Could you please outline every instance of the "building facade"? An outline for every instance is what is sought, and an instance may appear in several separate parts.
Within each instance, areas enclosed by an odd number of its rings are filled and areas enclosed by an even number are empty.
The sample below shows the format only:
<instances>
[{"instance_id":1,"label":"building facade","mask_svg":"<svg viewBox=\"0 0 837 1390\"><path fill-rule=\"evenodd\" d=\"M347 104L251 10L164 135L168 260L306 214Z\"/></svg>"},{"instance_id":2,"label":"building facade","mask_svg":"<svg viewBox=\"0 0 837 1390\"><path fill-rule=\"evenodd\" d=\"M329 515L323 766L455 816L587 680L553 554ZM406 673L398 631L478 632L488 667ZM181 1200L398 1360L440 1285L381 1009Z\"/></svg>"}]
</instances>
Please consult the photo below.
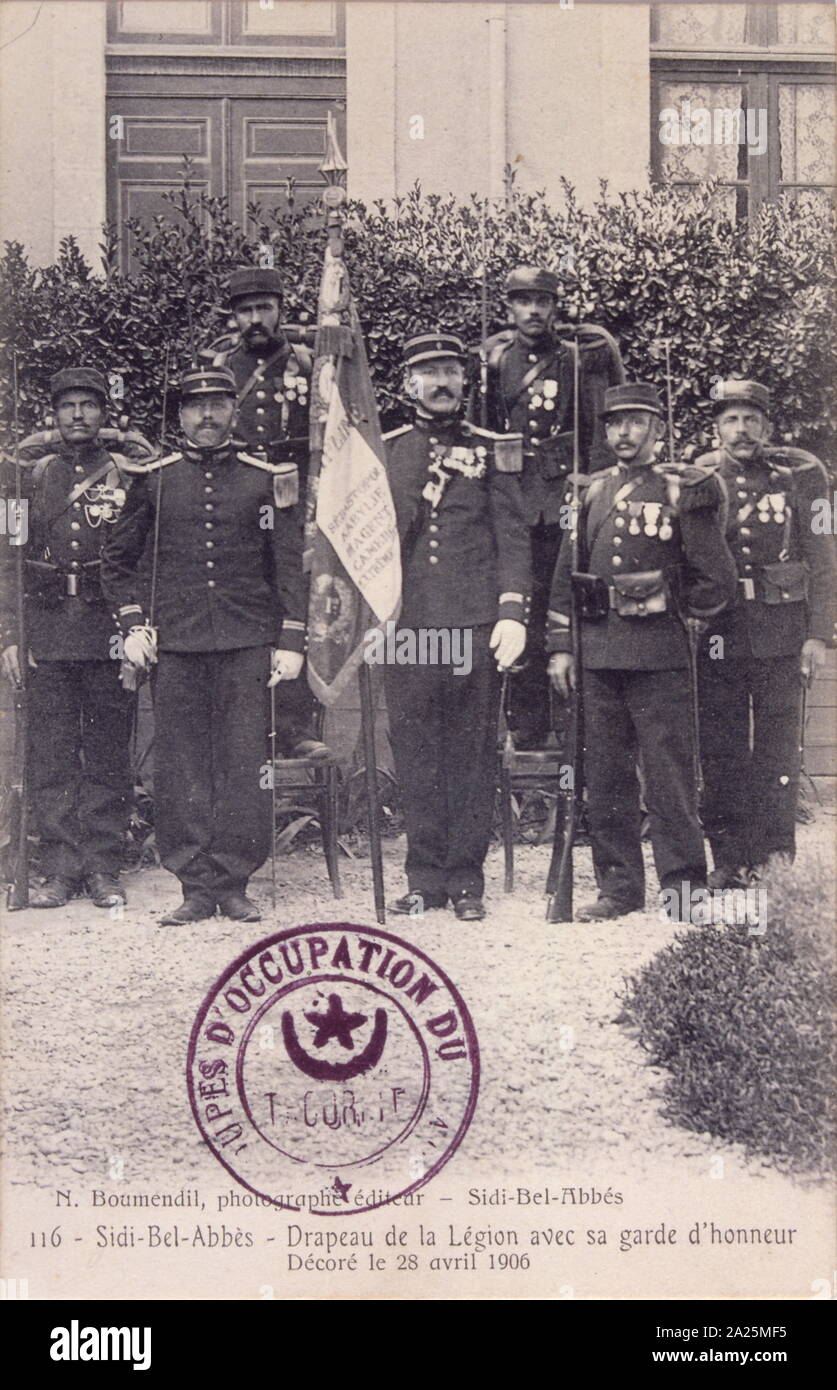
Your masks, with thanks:
<instances>
[{"instance_id":1,"label":"building facade","mask_svg":"<svg viewBox=\"0 0 837 1390\"><path fill-rule=\"evenodd\" d=\"M684 186L711 173L720 180L727 205L743 217L780 192L823 199L834 192L835 12L831 3L594 3L590 0L498 3L376 0L0 0L0 107L3 238L22 241L35 265L52 261L62 237L72 232L94 266L104 219L147 218L165 208L160 195L178 184L186 155L194 187L229 198L232 216L245 221L248 204L282 205L290 190L298 202L318 195L327 110L335 111L348 154L350 195L369 201L403 194L418 180L425 192L502 196L509 165L520 188L559 200L564 175L588 201L604 176L615 190L642 187L652 177Z\"/></svg>"},{"instance_id":2,"label":"building facade","mask_svg":"<svg viewBox=\"0 0 837 1390\"><path fill-rule=\"evenodd\" d=\"M368 201L402 196L418 181L426 193L503 197L509 167L519 188L560 202L565 176L584 202L595 197L603 177L615 191L644 187L653 178L684 187L711 174L720 181L719 200L740 219L783 193L812 200L833 198L835 127L835 15L833 3L596 3L592 0L492 3L467 0L89 0L0 0L0 237L22 242L33 265L48 265L69 233L96 269L103 222L170 212L161 195L179 185L186 156L193 187L228 198L233 218L245 222L249 203L281 207L290 194L300 203L319 196L327 112L334 111L349 162L349 195ZM814 775L833 771L837 682L834 665L816 687L807 763Z\"/></svg>"}]
</instances>

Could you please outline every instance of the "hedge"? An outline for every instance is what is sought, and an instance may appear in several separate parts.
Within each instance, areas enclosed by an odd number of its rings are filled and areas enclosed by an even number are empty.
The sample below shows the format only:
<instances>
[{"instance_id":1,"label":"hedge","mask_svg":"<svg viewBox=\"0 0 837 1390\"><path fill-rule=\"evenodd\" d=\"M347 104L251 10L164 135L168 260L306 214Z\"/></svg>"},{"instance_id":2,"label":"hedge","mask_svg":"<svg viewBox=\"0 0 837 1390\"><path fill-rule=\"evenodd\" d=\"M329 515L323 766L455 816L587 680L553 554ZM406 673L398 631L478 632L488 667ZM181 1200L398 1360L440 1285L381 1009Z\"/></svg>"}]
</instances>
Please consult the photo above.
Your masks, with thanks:
<instances>
[{"instance_id":1,"label":"hedge","mask_svg":"<svg viewBox=\"0 0 837 1390\"><path fill-rule=\"evenodd\" d=\"M422 195L418 186L390 206L348 204L346 253L386 428L401 421L399 351L404 337L419 327L448 327L476 343L480 333L480 291L484 250L490 331L508 321L501 291L508 269L522 262L543 262L558 272L563 284L562 319L598 321L618 337L629 375L664 383L661 340L670 339L678 441L708 443L708 399L713 379L733 374L751 375L771 386L778 435L816 452L831 466L837 434L834 213L788 199L764 206L751 226L735 226L718 213L713 185L701 185L688 197L666 186L612 196L604 182L594 207L580 207L569 184L560 210L540 195L521 195L512 184L508 206ZM168 196L171 215L103 230L103 274L94 274L71 237L63 240L56 264L32 269L20 244L6 243L0 267L0 351L8 371L12 343L19 353L22 427L34 430L44 418L49 374L70 361L95 365L124 378L126 411L143 431L157 437L165 346L176 370L191 359L190 316L200 345L227 327L223 285L232 266L272 258L288 284L283 317L314 323L324 235L321 217L313 209L249 207L246 229L231 221L226 201L193 191L187 167L180 190ZM137 271L125 276L117 267L120 236L129 246Z\"/></svg>"}]
</instances>

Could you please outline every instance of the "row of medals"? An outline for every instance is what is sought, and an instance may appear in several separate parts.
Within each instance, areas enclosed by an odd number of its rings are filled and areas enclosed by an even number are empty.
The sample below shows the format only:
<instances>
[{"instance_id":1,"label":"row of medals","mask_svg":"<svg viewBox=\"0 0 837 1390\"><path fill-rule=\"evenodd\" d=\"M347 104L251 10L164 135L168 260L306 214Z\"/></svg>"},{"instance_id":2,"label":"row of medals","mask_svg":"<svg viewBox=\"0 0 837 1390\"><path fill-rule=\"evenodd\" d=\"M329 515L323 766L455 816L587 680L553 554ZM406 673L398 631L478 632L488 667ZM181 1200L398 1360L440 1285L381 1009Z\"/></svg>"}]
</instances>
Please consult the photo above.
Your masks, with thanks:
<instances>
[{"instance_id":1,"label":"row of medals","mask_svg":"<svg viewBox=\"0 0 837 1390\"><path fill-rule=\"evenodd\" d=\"M531 408L538 409L542 408L548 411L555 410L558 387L556 380L548 380L536 382L533 389L533 393L530 399Z\"/></svg>"},{"instance_id":2,"label":"row of medals","mask_svg":"<svg viewBox=\"0 0 837 1390\"><path fill-rule=\"evenodd\" d=\"M762 495L756 502L756 511L760 522L768 523L771 519L778 524L782 524L785 520L785 493L780 493Z\"/></svg>"},{"instance_id":3,"label":"row of medals","mask_svg":"<svg viewBox=\"0 0 837 1390\"><path fill-rule=\"evenodd\" d=\"M304 406L307 402L309 387L308 379L301 375L296 377L286 376L283 381L284 391L280 389L275 392L274 399L277 403L281 404L286 401L291 402L299 398L300 405Z\"/></svg>"},{"instance_id":4,"label":"row of medals","mask_svg":"<svg viewBox=\"0 0 837 1390\"><path fill-rule=\"evenodd\" d=\"M649 537L658 536L661 541L668 541L673 535L670 516L661 503L635 502L628 502L621 505L617 504L617 509L621 511L624 507L628 511L629 517L627 530L630 535L638 535L642 532Z\"/></svg>"}]
</instances>

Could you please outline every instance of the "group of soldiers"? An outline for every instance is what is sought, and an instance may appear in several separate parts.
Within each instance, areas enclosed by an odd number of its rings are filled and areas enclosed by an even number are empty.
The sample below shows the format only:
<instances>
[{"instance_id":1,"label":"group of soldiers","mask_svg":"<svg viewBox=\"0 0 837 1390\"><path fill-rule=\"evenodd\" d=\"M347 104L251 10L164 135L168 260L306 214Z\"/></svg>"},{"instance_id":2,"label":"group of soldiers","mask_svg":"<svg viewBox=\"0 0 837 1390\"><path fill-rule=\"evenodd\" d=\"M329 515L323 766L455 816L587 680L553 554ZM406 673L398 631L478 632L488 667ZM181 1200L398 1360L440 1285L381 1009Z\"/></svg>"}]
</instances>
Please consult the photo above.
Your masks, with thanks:
<instances>
[{"instance_id":1,"label":"group of soldiers","mask_svg":"<svg viewBox=\"0 0 837 1390\"><path fill-rule=\"evenodd\" d=\"M540 748L563 735L562 709L583 696L585 804L599 896L576 913L577 921L615 918L644 907L645 885L640 835L645 812L661 889L744 886L775 853L793 857L800 761L800 696L833 641L834 539L812 527L812 504L829 492L825 470L811 454L770 445L770 393L758 382L730 380L712 391L717 447L688 466L659 461L665 409L653 385L625 381L618 345L603 329L559 323L560 280L544 267L517 267L505 285L512 326L481 345L476 359L450 331L419 331L403 345L404 393L413 421L386 437L387 464L403 559L401 629L468 631L471 667L393 664L384 671L390 738L405 809L407 892L389 907L409 914L451 906L460 921L485 916L483 868L492 830L501 681L511 671L509 721L517 748ZM268 753L271 686L279 696L278 751L292 757L325 758L304 673L307 596L302 564L302 503L306 485L311 352L282 330L282 281L275 270L243 267L229 281L235 332L213 344L179 383L180 446L168 457L106 425L108 383L94 367L66 367L50 381L56 428L24 442L20 454L29 521L24 555L26 654L18 649L9 547L0 610L3 672L16 684L26 671L30 710L30 788L39 831L42 881L29 905L57 908L84 890L99 908L126 901L119 875L130 798L131 673L151 673L155 718L155 826L161 860L181 882L184 900L160 920L175 925L222 914L242 922L259 920L247 883L271 850L272 812L262 773ZM697 742L706 798L698 807ZM714 860L708 875L704 832Z\"/></svg>"}]
</instances>

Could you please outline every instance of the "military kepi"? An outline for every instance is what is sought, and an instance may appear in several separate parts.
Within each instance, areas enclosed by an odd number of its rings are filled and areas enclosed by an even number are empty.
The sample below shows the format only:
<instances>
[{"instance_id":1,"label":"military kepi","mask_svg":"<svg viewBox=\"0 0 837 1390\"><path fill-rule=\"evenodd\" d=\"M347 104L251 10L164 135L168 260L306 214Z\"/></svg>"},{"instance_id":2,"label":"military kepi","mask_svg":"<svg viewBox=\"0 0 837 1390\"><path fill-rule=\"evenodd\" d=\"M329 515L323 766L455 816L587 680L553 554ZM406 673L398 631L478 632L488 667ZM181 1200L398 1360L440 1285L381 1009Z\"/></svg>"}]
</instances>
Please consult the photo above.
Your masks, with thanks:
<instances>
[{"instance_id":1,"label":"military kepi","mask_svg":"<svg viewBox=\"0 0 837 1390\"><path fill-rule=\"evenodd\" d=\"M460 338L448 332L441 331L434 333L424 333L413 336L405 342L403 350L404 367L409 367L423 361L452 356L465 360L467 355L464 344Z\"/></svg>"},{"instance_id":2,"label":"military kepi","mask_svg":"<svg viewBox=\"0 0 837 1390\"><path fill-rule=\"evenodd\" d=\"M663 408L656 388L650 383L639 382L621 384L605 389L602 411L600 412L603 417L616 412L629 411L646 411L662 416Z\"/></svg>"},{"instance_id":3,"label":"military kepi","mask_svg":"<svg viewBox=\"0 0 837 1390\"><path fill-rule=\"evenodd\" d=\"M520 266L512 270L506 280L505 291L507 298L519 294L546 294L558 298L560 290L559 278L552 272L542 267Z\"/></svg>"},{"instance_id":4,"label":"military kepi","mask_svg":"<svg viewBox=\"0 0 837 1390\"><path fill-rule=\"evenodd\" d=\"M234 374L228 369L223 367L206 367L192 369L184 374L180 381L179 392L181 401L191 396L222 393L236 396L237 392Z\"/></svg>"},{"instance_id":5,"label":"military kepi","mask_svg":"<svg viewBox=\"0 0 837 1390\"><path fill-rule=\"evenodd\" d=\"M108 398L108 388L104 377L98 370L88 367L68 367L58 371L50 378L50 395L53 405L63 393L72 390L88 390L99 396L105 404Z\"/></svg>"},{"instance_id":6,"label":"military kepi","mask_svg":"<svg viewBox=\"0 0 837 1390\"><path fill-rule=\"evenodd\" d=\"M280 274L275 269L250 266L236 268L230 276L228 284L228 297L231 304L243 296L268 294L282 298L282 280Z\"/></svg>"},{"instance_id":7,"label":"military kepi","mask_svg":"<svg viewBox=\"0 0 837 1390\"><path fill-rule=\"evenodd\" d=\"M766 415L770 412L770 393L768 388L756 381L732 379L716 384L711 393L714 411L716 414L734 404L751 405L756 407Z\"/></svg>"}]
</instances>

